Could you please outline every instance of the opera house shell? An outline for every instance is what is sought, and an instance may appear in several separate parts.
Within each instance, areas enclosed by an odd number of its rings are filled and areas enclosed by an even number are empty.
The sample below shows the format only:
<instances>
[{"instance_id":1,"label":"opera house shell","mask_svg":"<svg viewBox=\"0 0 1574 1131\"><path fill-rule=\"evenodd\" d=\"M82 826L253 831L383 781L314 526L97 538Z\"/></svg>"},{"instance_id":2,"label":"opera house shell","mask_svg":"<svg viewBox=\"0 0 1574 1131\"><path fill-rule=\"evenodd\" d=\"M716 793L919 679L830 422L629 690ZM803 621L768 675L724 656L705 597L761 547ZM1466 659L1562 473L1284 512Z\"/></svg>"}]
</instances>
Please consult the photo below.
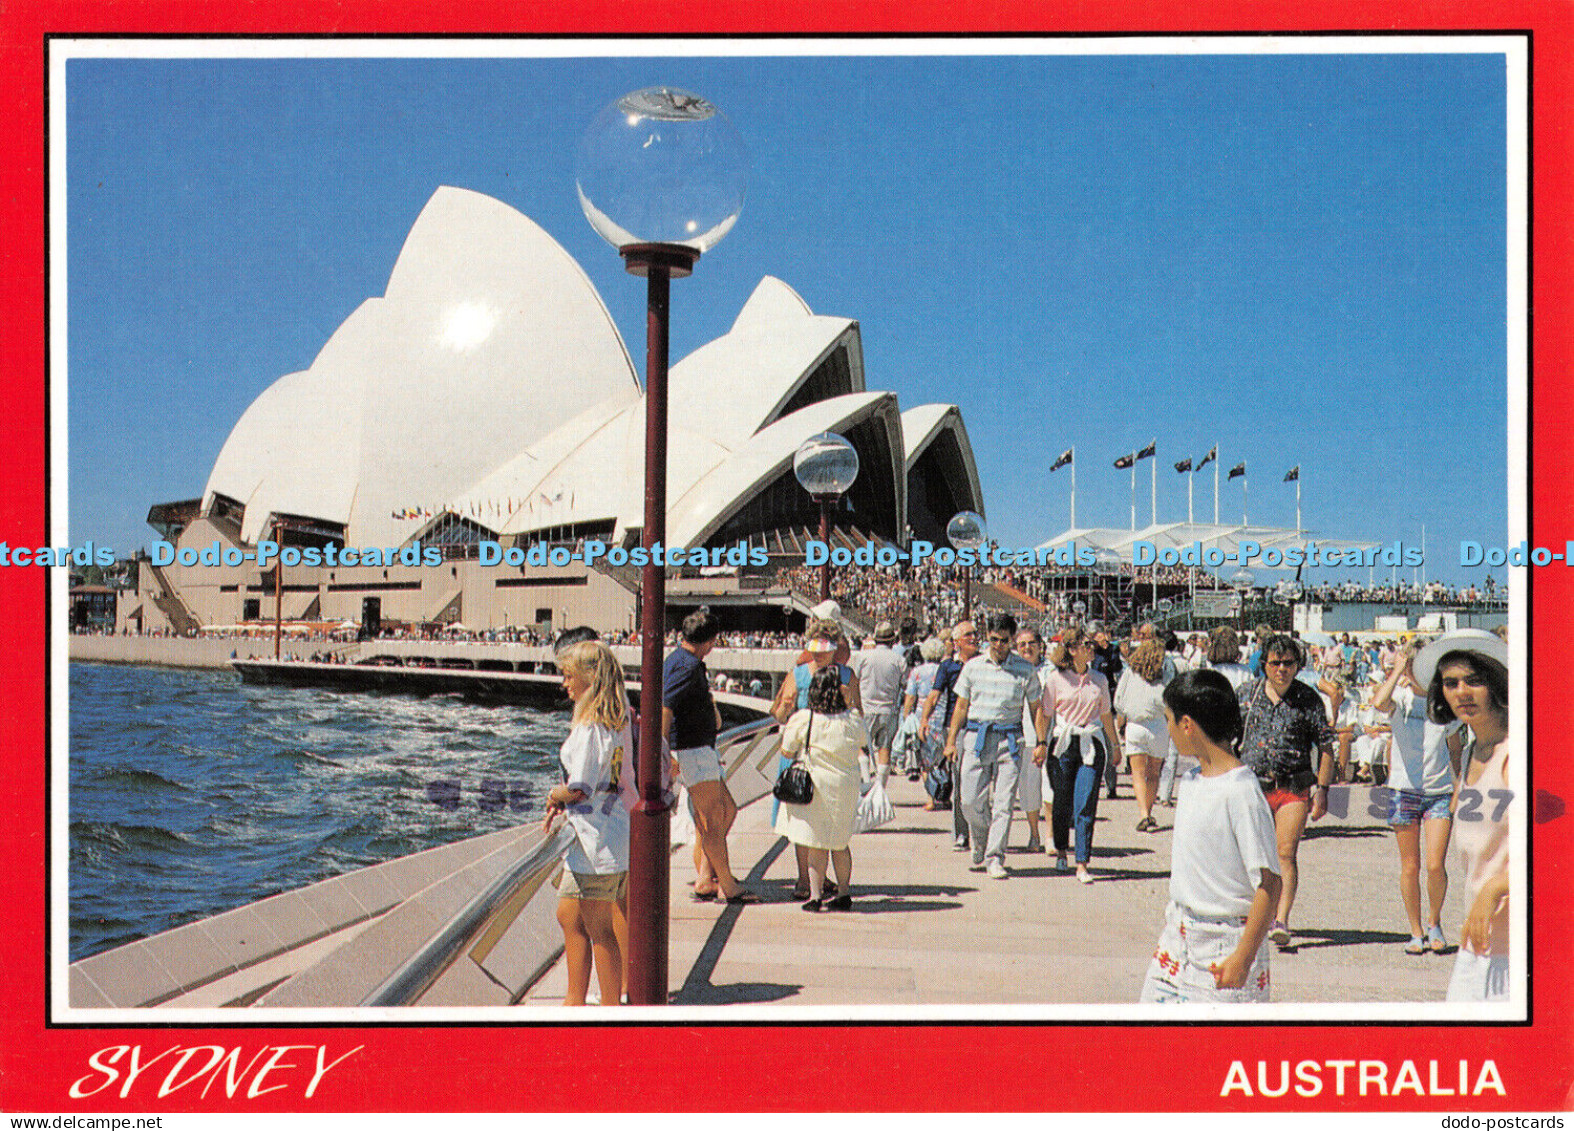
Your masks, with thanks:
<instances>
[{"instance_id":1,"label":"opera house shell","mask_svg":"<svg viewBox=\"0 0 1574 1131\"><path fill-rule=\"evenodd\" d=\"M603 302L580 266L539 225L501 202L474 192L444 186L428 201L405 242L383 296L367 299L333 334L307 370L283 376L256 399L231 430L199 499L153 506L148 521L176 546L205 547L215 540L248 547L282 529L284 543L362 547L439 546L451 566L441 587L414 582L421 571L301 568L289 576L283 616L356 619L384 580L381 616L415 622L464 620L474 627L570 619L604 603L628 604L632 595L572 577L555 593L552 576L517 585L513 611L498 589L500 569L477 573L472 552L480 541L637 544L642 522L644 402L635 368ZM958 509L985 510L966 429L955 405L926 405L900 413L895 394L867 389L858 322L814 313L787 284L766 276L726 332L670 368L667 543L685 546L764 546L775 569L802 555L801 540L818 526L818 509L792 475L792 455L804 440L824 430L844 434L859 452L861 473L834 519L841 536L904 544L914 536L942 542L945 523ZM175 563L150 577L138 624L177 628L255 619L272 588L258 570L186 569ZM618 628L621 612L577 619Z\"/></svg>"}]
</instances>

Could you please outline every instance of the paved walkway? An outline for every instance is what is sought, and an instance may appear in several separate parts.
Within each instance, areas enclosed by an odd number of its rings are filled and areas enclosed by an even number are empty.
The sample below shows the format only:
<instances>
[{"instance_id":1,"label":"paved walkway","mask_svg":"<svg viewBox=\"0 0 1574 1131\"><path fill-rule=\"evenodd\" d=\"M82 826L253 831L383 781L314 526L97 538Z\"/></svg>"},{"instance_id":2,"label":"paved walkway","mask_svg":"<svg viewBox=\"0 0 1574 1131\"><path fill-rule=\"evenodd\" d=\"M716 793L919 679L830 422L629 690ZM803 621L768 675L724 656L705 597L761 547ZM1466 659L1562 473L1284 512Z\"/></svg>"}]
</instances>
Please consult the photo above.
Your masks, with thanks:
<instances>
[{"instance_id":1,"label":"paved walkway","mask_svg":"<svg viewBox=\"0 0 1574 1131\"><path fill-rule=\"evenodd\" d=\"M673 1004L719 1006L922 1007L928 1016L1000 1015L979 1007L1135 1003L1162 919L1167 893L1172 808L1154 811L1164 828L1156 834L1138 833L1129 780L1122 775L1119 800L1101 802L1091 886L1052 870L1053 857L1025 852L1026 827L1020 816L1012 825L1009 880L995 881L968 870L969 855L953 851L949 813L925 812L921 787L901 779L891 783L898 816L890 826L854 837L854 907L850 913L804 913L788 893L795 873L791 846L767 830L769 800L744 808L729 840L736 872L766 899L761 905L730 907L688 899L692 868L687 847L673 856L670 984ZM1386 823L1370 814L1368 789L1336 786L1330 816L1310 827L1300 853L1302 881L1293 919L1295 944L1272 957L1273 1001L1281 1003L1442 1002L1453 957L1404 955L1408 931L1397 889L1398 856ZM1451 888L1442 922L1452 944L1465 914L1461 868L1450 852ZM560 1003L563 985L561 962L526 999L539 1005Z\"/></svg>"}]
</instances>

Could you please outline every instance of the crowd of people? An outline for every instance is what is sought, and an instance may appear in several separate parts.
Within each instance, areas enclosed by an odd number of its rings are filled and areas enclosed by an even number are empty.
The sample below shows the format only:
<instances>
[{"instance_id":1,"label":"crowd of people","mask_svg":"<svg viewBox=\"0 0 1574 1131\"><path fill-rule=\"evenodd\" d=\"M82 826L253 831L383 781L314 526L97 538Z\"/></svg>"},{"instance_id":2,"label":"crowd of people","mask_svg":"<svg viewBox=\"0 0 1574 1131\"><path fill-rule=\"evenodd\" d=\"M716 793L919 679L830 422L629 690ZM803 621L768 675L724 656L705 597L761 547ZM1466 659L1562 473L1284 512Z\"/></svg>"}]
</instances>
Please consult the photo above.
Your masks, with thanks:
<instances>
[{"instance_id":1,"label":"crowd of people","mask_svg":"<svg viewBox=\"0 0 1574 1131\"><path fill-rule=\"evenodd\" d=\"M1512 983L1508 952L1509 828L1524 817L1508 788L1508 658L1503 634L1470 629L1363 645L1350 638L1315 646L1263 626L1243 641L1227 626L1187 641L1145 623L1124 641L1076 625L1050 637L1004 613L920 637L915 624L880 623L865 643L847 637L834 601L814 609L793 672L783 681L770 711L782 724L780 775L808 777L807 795L780 788L771 825L796 847L795 897L810 912L848 910L854 903L853 841L862 810L896 772L925 785L932 810L951 810L953 847L993 881L1011 880L1006 851L1017 812L1028 818L1028 849L1052 855L1054 871L1097 884L1094 849L1099 799L1113 795L1115 768L1128 761L1139 812L1138 832L1172 836L1169 900L1141 996L1148 1002L1256 1002L1271 997L1271 955L1293 948L1292 915L1302 878L1296 856L1306 825L1325 816L1330 785L1365 777L1395 834L1399 913L1410 923L1406 955L1456 953L1449 1000L1504 1001ZM623 835L614 794L628 794L626 716L580 708L598 682L587 675L593 646L597 670L616 671L606 645L579 640L561 670L576 712L553 808L599 823L590 843L604 854L575 857L591 871L563 882L559 915L571 953L569 1001L583 1001L593 955L604 1003L618 1002L622 881L596 878L626 869L626 855L604 841ZM720 724L704 659L720 640L720 626L706 609L687 617L664 672L663 723L675 777L687 787L695 829L693 899L745 904L761 899L733 874L725 840L737 813L716 748ZM1453 840L1470 908L1453 946L1442 917ZM1169 830L1152 816L1164 804L1176 810ZM620 733L575 738L586 725L616 731ZM585 900L612 904L587 912Z\"/></svg>"}]
</instances>

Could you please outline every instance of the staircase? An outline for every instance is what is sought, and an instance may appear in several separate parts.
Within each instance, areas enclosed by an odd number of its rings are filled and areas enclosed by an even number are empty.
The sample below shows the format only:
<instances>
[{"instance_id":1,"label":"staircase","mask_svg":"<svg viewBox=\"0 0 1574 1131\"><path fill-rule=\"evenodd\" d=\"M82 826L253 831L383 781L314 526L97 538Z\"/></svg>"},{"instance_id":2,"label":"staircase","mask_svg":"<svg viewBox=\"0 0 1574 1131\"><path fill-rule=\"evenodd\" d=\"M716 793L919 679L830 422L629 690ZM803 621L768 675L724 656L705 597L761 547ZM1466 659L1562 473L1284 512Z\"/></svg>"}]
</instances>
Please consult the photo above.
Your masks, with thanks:
<instances>
[{"instance_id":1,"label":"staircase","mask_svg":"<svg viewBox=\"0 0 1574 1131\"><path fill-rule=\"evenodd\" d=\"M179 635L188 635L200 632L202 626L200 621L180 596L177 589L170 583L162 568L143 558L140 564L148 569L156 587L150 591L153 601Z\"/></svg>"}]
</instances>

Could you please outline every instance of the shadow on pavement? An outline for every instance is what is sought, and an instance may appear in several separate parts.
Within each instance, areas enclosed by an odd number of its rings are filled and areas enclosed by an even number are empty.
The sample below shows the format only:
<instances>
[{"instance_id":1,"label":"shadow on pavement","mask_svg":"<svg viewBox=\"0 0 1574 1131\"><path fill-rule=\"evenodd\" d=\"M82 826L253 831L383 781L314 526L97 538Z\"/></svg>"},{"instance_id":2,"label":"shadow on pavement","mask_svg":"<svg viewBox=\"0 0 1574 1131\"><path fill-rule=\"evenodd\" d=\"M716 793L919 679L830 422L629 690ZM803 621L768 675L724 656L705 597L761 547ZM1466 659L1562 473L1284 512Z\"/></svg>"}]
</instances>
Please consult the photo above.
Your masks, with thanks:
<instances>
[{"instance_id":1,"label":"shadow on pavement","mask_svg":"<svg viewBox=\"0 0 1574 1131\"><path fill-rule=\"evenodd\" d=\"M1294 953L1303 949L1315 949L1324 947L1378 944L1402 944L1408 941L1410 936L1404 932L1352 929L1309 929L1293 927L1292 943L1279 949L1286 953Z\"/></svg>"},{"instance_id":2,"label":"shadow on pavement","mask_svg":"<svg viewBox=\"0 0 1574 1131\"><path fill-rule=\"evenodd\" d=\"M698 985L692 977L682 987L670 995L669 1003L675 1005L729 1005L770 1003L796 996L804 989L801 985L772 984L768 983L740 983L721 986L711 986L708 982Z\"/></svg>"}]
</instances>

